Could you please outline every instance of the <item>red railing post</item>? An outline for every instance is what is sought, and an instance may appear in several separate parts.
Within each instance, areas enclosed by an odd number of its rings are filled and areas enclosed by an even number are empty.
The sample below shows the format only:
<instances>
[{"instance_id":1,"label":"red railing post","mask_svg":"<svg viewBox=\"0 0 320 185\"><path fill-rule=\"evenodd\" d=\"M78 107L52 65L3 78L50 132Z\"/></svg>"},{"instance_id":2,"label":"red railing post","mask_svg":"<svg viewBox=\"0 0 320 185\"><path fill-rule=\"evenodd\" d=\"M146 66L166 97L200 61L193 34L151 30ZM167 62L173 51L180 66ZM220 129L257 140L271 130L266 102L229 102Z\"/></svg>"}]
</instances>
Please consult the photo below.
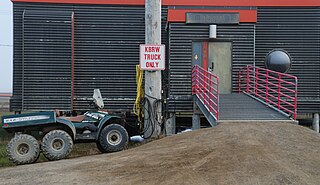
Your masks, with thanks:
<instances>
[{"instance_id":1,"label":"red railing post","mask_svg":"<svg viewBox=\"0 0 320 185\"><path fill-rule=\"evenodd\" d=\"M258 87L259 80L258 82L259 78L259 73L258 68L256 68L255 73L255 94L257 97L258 91L259 85Z\"/></svg>"},{"instance_id":2,"label":"red railing post","mask_svg":"<svg viewBox=\"0 0 320 185\"><path fill-rule=\"evenodd\" d=\"M298 88L297 83L297 77L287 74L281 73L274 71L253 66L246 66L246 74L244 74L244 68L239 70L238 79L238 91L239 93L243 90L245 85L245 92L254 96L264 101L268 104L288 114L293 116L295 120L297 116L297 98L298 94L297 89ZM291 80L294 79L294 81Z\"/></svg>"},{"instance_id":3,"label":"red railing post","mask_svg":"<svg viewBox=\"0 0 320 185\"><path fill-rule=\"evenodd\" d=\"M219 97L218 88L219 78L215 75L205 70L197 65L193 67L192 74L192 80L193 94L197 95L197 96L201 101L206 108L210 112L214 115L217 120L219 119Z\"/></svg>"},{"instance_id":4,"label":"red railing post","mask_svg":"<svg viewBox=\"0 0 320 185\"><path fill-rule=\"evenodd\" d=\"M278 109L281 110L281 104L280 100L281 96L280 94L281 90L281 74L278 74Z\"/></svg>"},{"instance_id":5,"label":"red railing post","mask_svg":"<svg viewBox=\"0 0 320 185\"><path fill-rule=\"evenodd\" d=\"M269 83L269 71L266 71L266 91L265 95L266 99L266 103L269 103L269 93L268 95L269 91L269 85L268 87Z\"/></svg>"},{"instance_id":6,"label":"red railing post","mask_svg":"<svg viewBox=\"0 0 320 185\"><path fill-rule=\"evenodd\" d=\"M207 78L206 73L203 69L202 73L203 79L204 88L203 90L204 92L204 96L205 104L208 108L209 107L208 104L208 93L207 82Z\"/></svg>"},{"instance_id":7,"label":"red railing post","mask_svg":"<svg viewBox=\"0 0 320 185\"><path fill-rule=\"evenodd\" d=\"M220 97L219 88L219 83L220 79L218 78L216 78L216 87L217 93L216 91L217 103L217 120L219 120L219 111L220 113L219 108L219 103L220 99L219 95Z\"/></svg>"},{"instance_id":8,"label":"red railing post","mask_svg":"<svg viewBox=\"0 0 320 185\"><path fill-rule=\"evenodd\" d=\"M209 76L210 76L210 90L209 88L210 92L209 94L210 96L210 100L213 99L213 81L211 73ZM210 105L210 111L214 111L211 109L213 109L212 105Z\"/></svg>"},{"instance_id":9,"label":"red railing post","mask_svg":"<svg viewBox=\"0 0 320 185\"><path fill-rule=\"evenodd\" d=\"M240 67L238 74L238 94L240 94L241 90L241 79L242 75L241 74L242 70Z\"/></svg>"},{"instance_id":10,"label":"red railing post","mask_svg":"<svg viewBox=\"0 0 320 185\"><path fill-rule=\"evenodd\" d=\"M294 100L294 120L296 120L297 116L297 102L298 92L298 88L297 83L298 85L298 80L296 76L295 79L295 90L294 97L295 95Z\"/></svg>"},{"instance_id":11,"label":"red railing post","mask_svg":"<svg viewBox=\"0 0 320 185\"><path fill-rule=\"evenodd\" d=\"M197 78L197 82L196 80L197 84L197 87L196 94L199 94L200 92L201 87L202 89L201 85L200 80L201 82L200 73L197 65L196 67L196 72L197 76L196 74Z\"/></svg>"},{"instance_id":12,"label":"red railing post","mask_svg":"<svg viewBox=\"0 0 320 185\"><path fill-rule=\"evenodd\" d=\"M249 72L250 70L248 65L246 68L247 72L246 73L246 93L249 93L249 74L250 76Z\"/></svg>"}]
</instances>

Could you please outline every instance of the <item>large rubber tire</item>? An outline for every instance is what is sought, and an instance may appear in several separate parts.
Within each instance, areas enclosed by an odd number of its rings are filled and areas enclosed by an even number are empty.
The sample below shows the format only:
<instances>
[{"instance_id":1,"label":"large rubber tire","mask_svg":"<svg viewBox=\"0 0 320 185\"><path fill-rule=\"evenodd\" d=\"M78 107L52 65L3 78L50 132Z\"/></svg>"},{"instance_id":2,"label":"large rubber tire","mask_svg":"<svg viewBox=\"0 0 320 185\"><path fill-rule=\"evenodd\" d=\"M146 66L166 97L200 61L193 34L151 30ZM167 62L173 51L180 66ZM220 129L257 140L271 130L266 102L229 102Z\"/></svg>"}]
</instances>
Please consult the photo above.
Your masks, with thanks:
<instances>
[{"instance_id":1,"label":"large rubber tire","mask_svg":"<svg viewBox=\"0 0 320 185\"><path fill-rule=\"evenodd\" d=\"M26 134L18 134L13 138L11 139L7 146L7 154L9 158L9 160L16 164L20 165L23 164L28 164L33 163L38 159L40 152L40 147L38 142L33 136Z\"/></svg>"},{"instance_id":2,"label":"large rubber tire","mask_svg":"<svg viewBox=\"0 0 320 185\"><path fill-rule=\"evenodd\" d=\"M52 161L55 160L59 160L64 158L68 156L72 150L73 145L73 141L70 135L66 132L62 130L54 130L49 132L43 137L41 145L41 148L44 155L47 159Z\"/></svg>"},{"instance_id":3,"label":"large rubber tire","mask_svg":"<svg viewBox=\"0 0 320 185\"><path fill-rule=\"evenodd\" d=\"M126 130L123 126L116 124L111 124L107 126L101 131L101 132L99 136L99 144L98 148L102 153L111 152L116 152L124 149L128 143L129 138L128 134Z\"/></svg>"},{"instance_id":4,"label":"large rubber tire","mask_svg":"<svg viewBox=\"0 0 320 185\"><path fill-rule=\"evenodd\" d=\"M106 152L101 145L99 139L97 142L96 140L96 145L98 149L100 152L105 153Z\"/></svg>"}]
</instances>

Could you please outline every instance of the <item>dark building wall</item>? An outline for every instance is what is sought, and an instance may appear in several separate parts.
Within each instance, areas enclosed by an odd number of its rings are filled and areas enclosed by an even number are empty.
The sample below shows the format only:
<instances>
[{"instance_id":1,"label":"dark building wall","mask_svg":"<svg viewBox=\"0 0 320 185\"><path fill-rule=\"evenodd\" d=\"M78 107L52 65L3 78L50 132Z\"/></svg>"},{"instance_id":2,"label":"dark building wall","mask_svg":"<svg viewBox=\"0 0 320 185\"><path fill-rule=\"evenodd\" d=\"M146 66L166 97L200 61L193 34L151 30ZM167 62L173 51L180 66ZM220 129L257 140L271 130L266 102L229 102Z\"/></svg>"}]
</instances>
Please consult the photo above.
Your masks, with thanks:
<instances>
[{"instance_id":1,"label":"dark building wall","mask_svg":"<svg viewBox=\"0 0 320 185\"><path fill-rule=\"evenodd\" d=\"M170 86L169 95L170 100L169 103L169 111L186 112L192 112L191 85L192 57L192 41L209 41L209 25L199 25L180 23L170 23L169 28L169 55L170 59L169 64L169 88ZM241 24L239 25L217 25L217 40L230 41L232 42L232 85L233 91L236 91L238 86L237 77L239 68L248 65L254 65L254 24Z\"/></svg>"},{"instance_id":2,"label":"dark building wall","mask_svg":"<svg viewBox=\"0 0 320 185\"><path fill-rule=\"evenodd\" d=\"M30 110L60 109L65 110L88 110L94 88L100 88L107 109L112 110L131 111L136 96L135 65L139 64L139 45L144 43L144 6L126 6L92 5L49 4L27 3L14 3L14 83L11 109L16 111L21 109ZM29 37L33 41L30 45L31 50L26 50L26 45L21 45L28 39L23 36L23 11L39 15L31 19L33 24L28 25ZM71 13L74 13L74 70L71 65ZM162 13L162 42L165 43L167 39L165 30L167 10L165 6ZM28 56L30 79L26 77L22 68L26 63L26 56ZM74 71L74 103L72 108L72 86L71 74ZM40 34L38 30L44 30L45 34ZM53 27L48 26L51 21ZM35 77L42 77L39 81Z\"/></svg>"},{"instance_id":3,"label":"dark building wall","mask_svg":"<svg viewBox=\"0 0 320 185\"><path fill-rule=\"evenodd\" d=\"M39 110L57 108L65 110L71 108L71 18L71 11L72 7L65 5L45 5L22 3L14 3L13 8L14 14L13 18L14 24L14 45L13 68L13 97L11 100L11 110L17 111L22 110Z\"/></svg>"},{"instance_id":4,"label":"dark building wall","mask_svg":"<svg viewBox=\"0 0 320 185\"><path fill-rule=\"evenodd\" d=\"M286 50L291 56L293 63L292 69L289 73L298 77L298 113L319 112L320 110L320 7L301 7L293 8L283 7L279 8L273 7L258 7L258 21L256 25L256 64L259 66L264 66L263 62L267 54L272 50L278 48Z\"/></svg>"},{"instance_id":5,"label":"dark building wall","mask_svg":"<svg viewBox=\"0 0 320 185\"><path fill-rule=\"evenodd\" d=\"M135 65L139 63L139 44L144 44L144 6L83 5L30 3L14 3L14 42L13 79L13 97L11 101L11 109L15 111L22 110L38 110L53 109L72 110L70 109L83 110L88 109L88 99L92 96L93 88L100 88L106 104L106 108L113 110L131 111L135 96ZM264 58L269 51L276 48L282 48L289 52L294 62L291 74L298 76L299 80L299 112L317 112L320 108L320 7L294 8L258 7L258 22L254 24L244 24L228 26L217 25L218 38L233 42L232 56L233 68L232 75L234 91L237 86L237 74L239 67L255 63L259 66L263 65ZM170 59L167 63L169 71L165 72L163 86L169 90L169 111L192 112L191 89L192 41L208 41L209 25L189 25L182 23L169 23L169 29L167 33L166 26L167 7L163 7L162 20L162 43L166 43L168 34L168 42L167 46ZM75 17L74 44L75 48L74 85L74 107L72 107L71 64L71 15L73 11ZM25 24L23 24L23 14L25 10ZM166 77L167 72L169 73L169 83ZM57 26L64 29L55 30Z\"/></svg>"}]
</instances>

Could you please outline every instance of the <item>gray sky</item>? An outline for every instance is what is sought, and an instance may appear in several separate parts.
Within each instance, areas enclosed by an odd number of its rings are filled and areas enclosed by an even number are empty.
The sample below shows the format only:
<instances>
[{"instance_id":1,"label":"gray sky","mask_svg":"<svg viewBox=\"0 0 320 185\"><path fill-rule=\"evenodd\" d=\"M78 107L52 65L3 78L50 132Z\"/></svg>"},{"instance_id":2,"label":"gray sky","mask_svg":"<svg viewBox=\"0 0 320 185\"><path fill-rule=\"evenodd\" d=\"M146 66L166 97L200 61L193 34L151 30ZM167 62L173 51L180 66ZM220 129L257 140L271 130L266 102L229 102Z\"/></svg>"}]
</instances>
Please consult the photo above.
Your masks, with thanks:
<instances>
[{"instance_id":1,"label":"gray sky","mask_svg":"<svg viewBox=\"0 0 320 185\"><path fill-rule=\"evenodd\" d=\"M13 26L12 21L12 4L10 0L0 0L0 57L0 62L1 66L0 67L0 93L7 92L12 92L12 55L13 57L12 48L13 41L12 30Z\"/></svg>"}]
</instances>

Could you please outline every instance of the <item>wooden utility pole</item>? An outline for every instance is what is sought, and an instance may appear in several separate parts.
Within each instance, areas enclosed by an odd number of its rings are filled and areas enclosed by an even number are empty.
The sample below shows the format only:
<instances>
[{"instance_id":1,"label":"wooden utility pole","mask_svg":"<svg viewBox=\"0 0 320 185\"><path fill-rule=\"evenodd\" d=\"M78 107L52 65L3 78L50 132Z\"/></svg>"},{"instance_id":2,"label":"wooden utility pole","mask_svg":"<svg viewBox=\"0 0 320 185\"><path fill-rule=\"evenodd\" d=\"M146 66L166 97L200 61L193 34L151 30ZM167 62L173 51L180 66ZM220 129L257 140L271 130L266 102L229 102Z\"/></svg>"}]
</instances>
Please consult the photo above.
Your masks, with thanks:
<instances>
[{"instance_id":1,"label":"wooden utility pole","mask_svg":"<svg viewBox=\"0 0 320 185\"><path fill-rule=\"evenodd\" d=\"M144 127L145 131L144 136L154 138L159 136L161 132L161 127L160 123L162 118L161 117L162 103L156 100L161 100L162 83L161 85L161 71L145 71L145 97L146 101L145 106L145 116L144 123L145 123ZM161 0L145 0L145 44L154 44L161 45ZM159 102L155 104L159 106L154 106L155 101Z\"/></svg>"}]
</instances>

